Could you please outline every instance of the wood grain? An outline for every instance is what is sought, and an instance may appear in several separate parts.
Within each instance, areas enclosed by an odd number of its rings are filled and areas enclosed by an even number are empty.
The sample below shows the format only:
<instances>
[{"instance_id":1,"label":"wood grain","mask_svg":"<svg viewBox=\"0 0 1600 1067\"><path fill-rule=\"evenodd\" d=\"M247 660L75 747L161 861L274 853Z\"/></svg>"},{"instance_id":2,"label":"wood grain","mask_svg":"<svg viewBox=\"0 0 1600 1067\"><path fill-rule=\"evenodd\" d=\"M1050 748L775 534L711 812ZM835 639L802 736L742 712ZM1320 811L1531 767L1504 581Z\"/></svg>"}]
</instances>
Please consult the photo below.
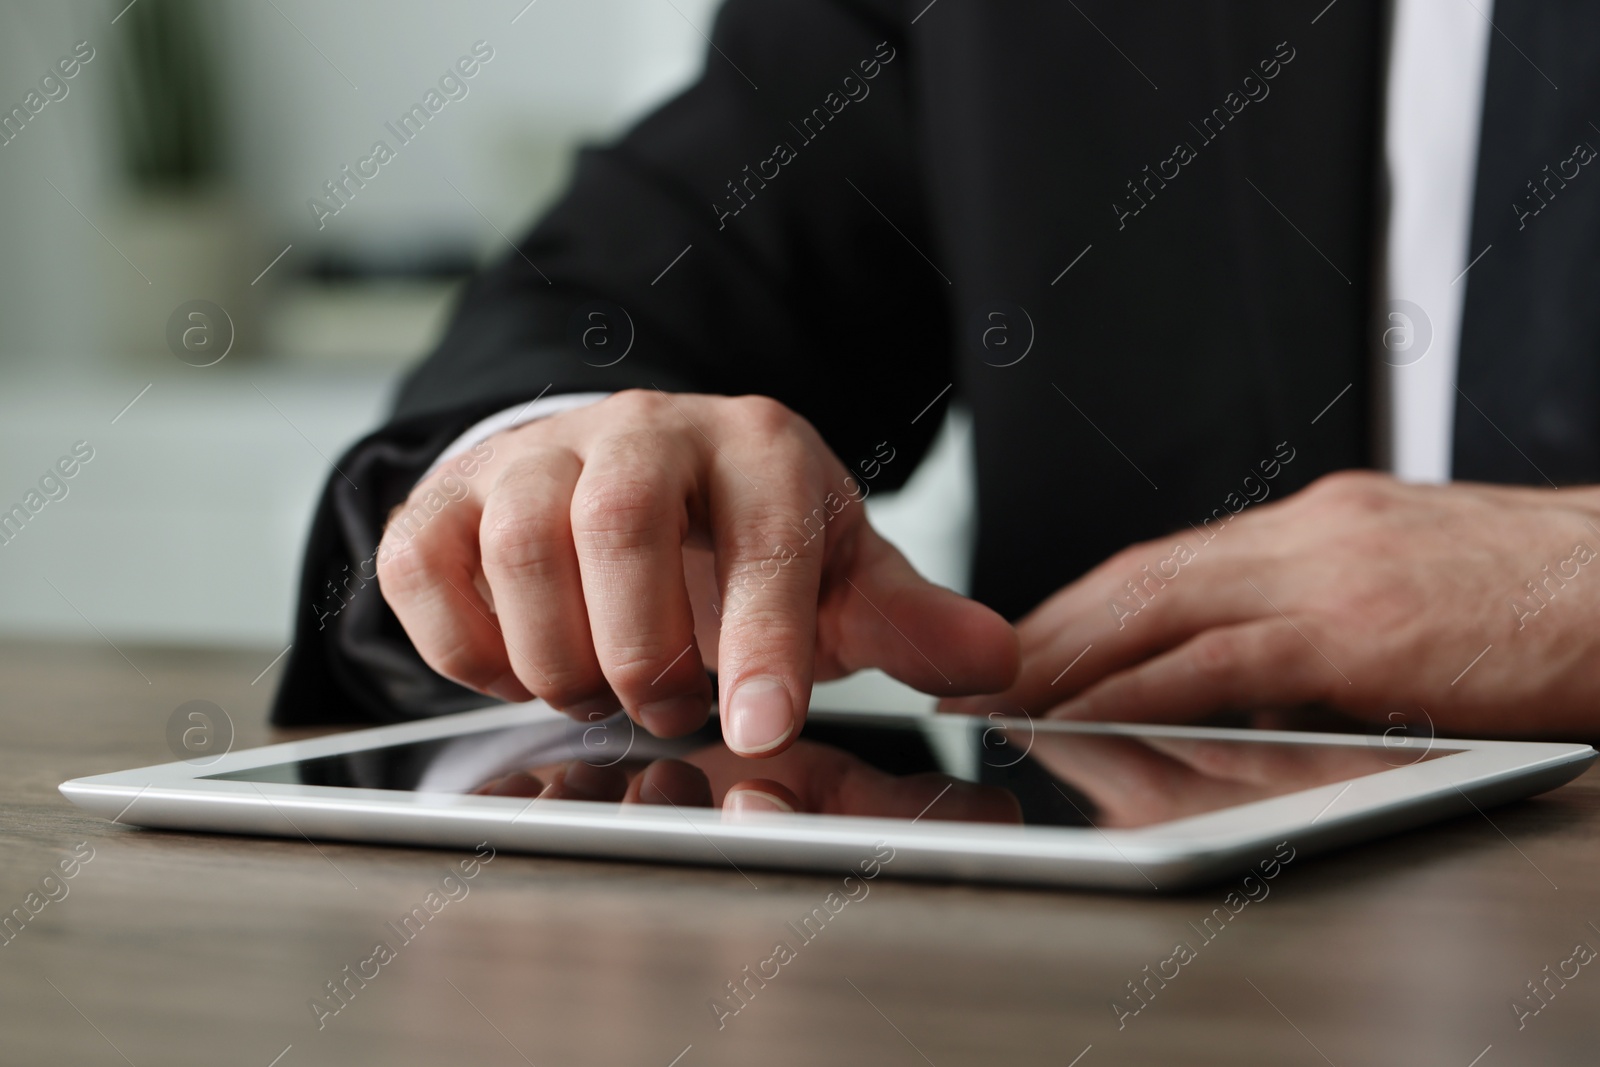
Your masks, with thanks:
<instances>
[{"instance_id":1,"label":"wood grain","mask_svg":"<svg viewBox=\"0 0 1600 1067\"><path fill-rule=\"evenodd\" d=\"M1322 858L1296 860L1209 943L1194 932L1228 889L1159 898L877 881L808 944L785 928L819 904L839 880L775 872L722 870L560 860L500 854L320 1030L308 1002L364 958L464 853L142 831L78 814L54 789L62 779L169 760L165 721L184 700L211 699L231 714L241 747L271 740L262 718L276 670L250 684L279 650L228 653L59 644L7 644L0 653L0 906L14 908L82 841L95 855L0 951L0 1064L179 1065L436 1064L679 1064L1041 1064L1088 1067L1116 1064L1430 1064L1595 1063L1600 1029L1600 961L1585 966L1519 1029L1511 1004L1548 964L1554 971L1582 940L1599 949L1600 781L1594 774L1545 797ZM785 939L796 957L719 1028L709 1003ZM1196 954L1121 1030L1110 1003L1185 940Z\"/></svg>"}]
</instances>

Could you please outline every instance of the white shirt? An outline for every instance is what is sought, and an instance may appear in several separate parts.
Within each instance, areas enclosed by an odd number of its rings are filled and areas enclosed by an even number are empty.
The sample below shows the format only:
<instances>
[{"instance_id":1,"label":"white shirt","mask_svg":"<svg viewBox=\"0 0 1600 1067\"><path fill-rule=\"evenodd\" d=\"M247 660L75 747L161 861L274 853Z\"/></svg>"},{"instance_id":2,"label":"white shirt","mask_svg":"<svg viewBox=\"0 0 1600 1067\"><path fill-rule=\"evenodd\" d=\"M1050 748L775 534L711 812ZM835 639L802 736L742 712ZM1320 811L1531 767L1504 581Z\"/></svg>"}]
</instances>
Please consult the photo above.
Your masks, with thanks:
<instances>
[{"instance_id":1,"label":"white shirt","mask_svg":"<svg viewBox=\"0 0 1600 1067\"><path fill-rule=\"evenodd\" d=\"M1491 0L1399 0L1395 7L1389 62L1384 153L1390 197L1385 249L1385 276L1382 332L1375 355L1379 463L1406 481L1443 483L1450 479L1459 345L1468 266L1481 250L1468 248L1492 12Z\"/></svg>"},{"instance_id":2,"label":"white shirt","mask_svg":"<svg viewBox=\"0 0 1600 1067\"><path fill-rule=\"evenodd\" d=\"M1450 477L1460 333L1469 262L1479 251L1468 248L1493 0L1396 0L1388 66L1383 158L1389 190L1381 332L1373 357L1377 362L1375 397L1378 463L1408 482L1446 482ZM468 429L444 451L428 472L495 433L602 399L607 393L549 396L499 412Z\"/></svg>"}]
</instances>

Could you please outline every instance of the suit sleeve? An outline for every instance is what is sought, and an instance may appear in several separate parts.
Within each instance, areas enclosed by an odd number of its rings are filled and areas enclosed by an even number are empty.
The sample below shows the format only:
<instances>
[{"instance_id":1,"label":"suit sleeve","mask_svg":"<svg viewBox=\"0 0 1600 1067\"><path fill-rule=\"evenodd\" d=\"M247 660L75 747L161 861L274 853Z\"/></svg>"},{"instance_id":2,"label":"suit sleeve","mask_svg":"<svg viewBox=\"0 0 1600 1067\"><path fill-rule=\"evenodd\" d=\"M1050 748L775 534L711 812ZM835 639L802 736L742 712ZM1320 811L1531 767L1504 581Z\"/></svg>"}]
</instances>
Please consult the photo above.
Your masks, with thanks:
<instances>
[{"instance_id":1,"label":"suit sleeve","mask_svg":"<svg viewBox=\"0 0 1600 1067\"><path fill-rule=\"evenodd\" d=\"M882 441L908 460L886 467L877 488L907 476L940 424L937 417L912 420L950 382L947 281L923 256L936 256L911 103L917 72L895 12L844 0L729 0L718 16L702 77L611 145L581 151L566 195L515 248L469 284L438 347L402 384L392 421L346 452L324 489L311 531L296 609L296 637L272 713L276 724L388 722L461 710L491 702L432 673L418 656L378 590L373 560L385 517L446 445L480 417L544 394L641 388L776 397L809 419L849 467L865 460Z\"/></svg>"}]
</instances>

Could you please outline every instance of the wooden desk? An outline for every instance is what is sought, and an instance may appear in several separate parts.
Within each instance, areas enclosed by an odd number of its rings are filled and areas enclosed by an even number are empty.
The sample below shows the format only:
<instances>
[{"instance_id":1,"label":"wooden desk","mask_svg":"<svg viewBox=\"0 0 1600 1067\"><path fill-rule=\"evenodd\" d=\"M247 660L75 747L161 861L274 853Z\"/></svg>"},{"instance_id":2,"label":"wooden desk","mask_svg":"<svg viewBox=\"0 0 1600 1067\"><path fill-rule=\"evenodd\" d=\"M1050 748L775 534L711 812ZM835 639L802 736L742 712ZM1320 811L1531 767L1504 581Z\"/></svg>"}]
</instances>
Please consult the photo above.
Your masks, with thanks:
<instances>
[{"instance_id":1,"label":"wooden desk","mask_svg":"<svg viewBox=\"0 0 1600 1067\"><path fill-rule=\"evenodd\" d=\"M447 1064L627 1065L786 1064L1071 1064L1500 1065L1600 1063L1600 959L1582 968L1520 1032L1510 1004L1529 980L1567 960L1580 940L1599 949L1600 779L1593 774L1547 797L1331 856L1295 861L1120 1032L1110 1003L1198 927L1227 889L1160 898L875 881L867 899L851 904L720 1032L707 1005L836 885L837 879L768 872L697 869L545 859L502 853L320 1031L307 1001L360 960L460 857L446 852L150 832L81 815L55 792L62 779L169 760L164 725L178 703L208 698L232 713L242 746L269 740L262 713L277 672L251 683L277 650L222 654L124 647L138 671L108 646L0 645L0 908L12 909L81 841L95 856L0 953L0 1064L252 1065Z\"/></svg>"}]
</instances>

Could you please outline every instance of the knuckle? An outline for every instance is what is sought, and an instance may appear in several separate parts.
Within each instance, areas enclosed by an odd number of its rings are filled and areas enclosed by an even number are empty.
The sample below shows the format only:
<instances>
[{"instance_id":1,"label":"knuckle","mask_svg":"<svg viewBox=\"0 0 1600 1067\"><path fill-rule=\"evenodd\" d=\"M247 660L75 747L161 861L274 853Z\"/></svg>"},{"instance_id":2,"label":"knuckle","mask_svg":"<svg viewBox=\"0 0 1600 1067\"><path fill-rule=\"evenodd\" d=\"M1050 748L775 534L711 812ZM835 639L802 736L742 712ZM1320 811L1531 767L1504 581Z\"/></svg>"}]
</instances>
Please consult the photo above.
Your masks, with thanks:
<instances>
[{"instance_id":1,"label":"knuckle","mask_svg":"<svg viewBox=\"0 0 1600 1067\"><path fill-rule=\"evenodd\" d=\"M737 618L730 620L718 651L720 668L732 675L762 671L771 673L780 665L796 660L798 650L809 650L816 637L815 621L807 612L780 609L776 606L759 606L748 609Z\"/></svg>"},{"instance_id":2,"label":"knuckle","mask_svg":"<svg viewBox=\"0 0 1600 1067\"><path fill-rule=\"evenodd\" d=\"M780 402L766 395L752 394L731 398L728 401L734 420L741 429L763 438L776 438L794 432L801 420L792 410Z\"/></svg>"},{"instance_id":3,"label":"knuckle","mask_svg":"<svg viewBox=\"0 0 1600 1067\"><path fill-rule=\"evenodd\" d=\"M389 535L384 536L376 561L376 571L380 587L386 598L391 600L414 593L433 584L436 570L433 553L417 540Z\"/></svg>"},{"instance_id":4,"label":"knuckle","mask_svg":"<svg viewBox=\"0 0 1600 1067\"><path fill-rule=\"evenodd\" d=\"M623 425L644 425L659 419L665 411L671 408L665 394L653 389L634 388L620 391L600 402L612 410Z\"/></svg>"},{"instance_id":5,"label":"knuckle","mask_svg":"<svg viewBox=\"0 0 1600 1067\"><path fill-rule=\"evenodd\" d=\"M608 684L597 669L574 666L565 668L547 665L536 672L512 661L520 679L529 690L560 710L604 694Z\"/></svg>"},{"instance_id":6,"label":"knuckle","mask_svg":"<svg viewBox=\"0 0 1600 1067\"><path fill-rule=\"evenodd\" d=\"M1226 681L1233 677L1242 662L1244 650L1242 638L1235 633L1223 630L1210 630L1195 639L1188 658L1193 669L1200 679L1210 682Z\"/></svg>"},{"instance_id":7,"label":"knuckle","mask_svg":"<svg viewBox=\"0 0 1600 1067\"><path fill-rule=\"evenodd\" d=\"M830 515L826 508L819 507L810 512L787 508L780 511L765 509L758 514L737 518L734 523L735 534L725 556L729 580L739 579L763 589L786 573L809 573L811 567L803 565L797 570L794 565L819 559L823 548L836 533L830 526Z\"/></svg>"},{"instance_id":8,"label":"knuckle","mask_svg":"<svg viewBox=\"0 0 1600 1067\"><path fill-rule=\"evenodd\" d=\"M684 671L686 663L699 670L699 660L682 647L675 648L663 641L646 639L615 647L608 651L606 674L614 691L621 697L640 703L648 702L653 694L666 695L671 691L667 684L672 676Z\"/></svg>"},{"instance_id":9,"label":"knuckle","mask_svg":"<svg viewBox=\"0 0 1600 1067\"><path fill-rule=\"evenodd\" d=\"M579 469L581 464L575 452L567 446L536 440L520 440L515 450L496 470L484 505L489 506L498 494L560 483L565 472ZM545 424L557 416L550 416L506 432L513 434Z\"/></svg>"},{"instance_id":10,"label":"knuckle","mask_svg":"<svg viewBox=\"0 0 1600 1067\"><path fill-rule=\"evenodd\" d=\"M1120 550L1106 560L1102 567L1109 577L1118 584L1138 576L1141 567L1160 557L1153 555L1150 543L1139 543Z\"/></svg>"},{"instance_id":11,"label":"knuckle","mask_svg":"<svg viewBox=\"0 0 1600 1067\"><path fill-rule=\"evenodd\" d=\"M572 513L573 523L591 536L616 547L631 547L650 540L656 527L673 519L674 505L660 487L638 473L618 473L596 478L574 495Z\"/></svg>"},{"instance_id":12,"label":"knuckle","mask_svg":"<svg viewBox=\"0 0 1600 1067\"><path fill-rule=\"evenodd\" d=\"M671 435L655 428L646 426L628 426L615 432L605 441L600 450L602 457L614 465L646 471L659 470L668 463L668 457L673 454L673 440Z\"/></svg>"},{"instance_id":13,"label":"knuckle","mask_svg":"<svg viewBox=\"0 0 1600 1067\"><path fill-rule=\"evenodd\" d=\"M420 491L413 491L411 496L391 511L386 522L385 540L410 542L423 532L443 509L443 495L430 496Z\"/></svg>"},{"instance_id":14,"label":"knuckle","mask_svg":"<svg viewBox=\"0 0 1600 1067\"><path fill-rule=\"evenodd\" d=\"M1321 504L1342 510L1361 512L1382 511L1392 503L1389 479L1375 472L1354 470L1346 470L1324 475L1305 490L1309 498Z\"/></svg>"},{"instance_id":15,"label":"knuckle","mask_svg":"<svg viewBox=\"0 0 1600 1067\"><path fill-rule=\"evenodd\" d=\"M443 646L426 648L419 646L418 651L426 663L438 673L461 684L477 688L493 683L506 669L487 651L462 642L454 642Z\"/></svg>"},{"instance_id":16,"label":"knuckle","mask_svg":"<svg viewBox=\"0 0 1600 1067\"><path fill-rule=\"evenodd\" d=\"M480 549L485 567L523 576L544 573L559 562L570 541L567 516L541 508L508 503L492 507L485 513L480 530Z\"/></svg>"}]
</instances>

